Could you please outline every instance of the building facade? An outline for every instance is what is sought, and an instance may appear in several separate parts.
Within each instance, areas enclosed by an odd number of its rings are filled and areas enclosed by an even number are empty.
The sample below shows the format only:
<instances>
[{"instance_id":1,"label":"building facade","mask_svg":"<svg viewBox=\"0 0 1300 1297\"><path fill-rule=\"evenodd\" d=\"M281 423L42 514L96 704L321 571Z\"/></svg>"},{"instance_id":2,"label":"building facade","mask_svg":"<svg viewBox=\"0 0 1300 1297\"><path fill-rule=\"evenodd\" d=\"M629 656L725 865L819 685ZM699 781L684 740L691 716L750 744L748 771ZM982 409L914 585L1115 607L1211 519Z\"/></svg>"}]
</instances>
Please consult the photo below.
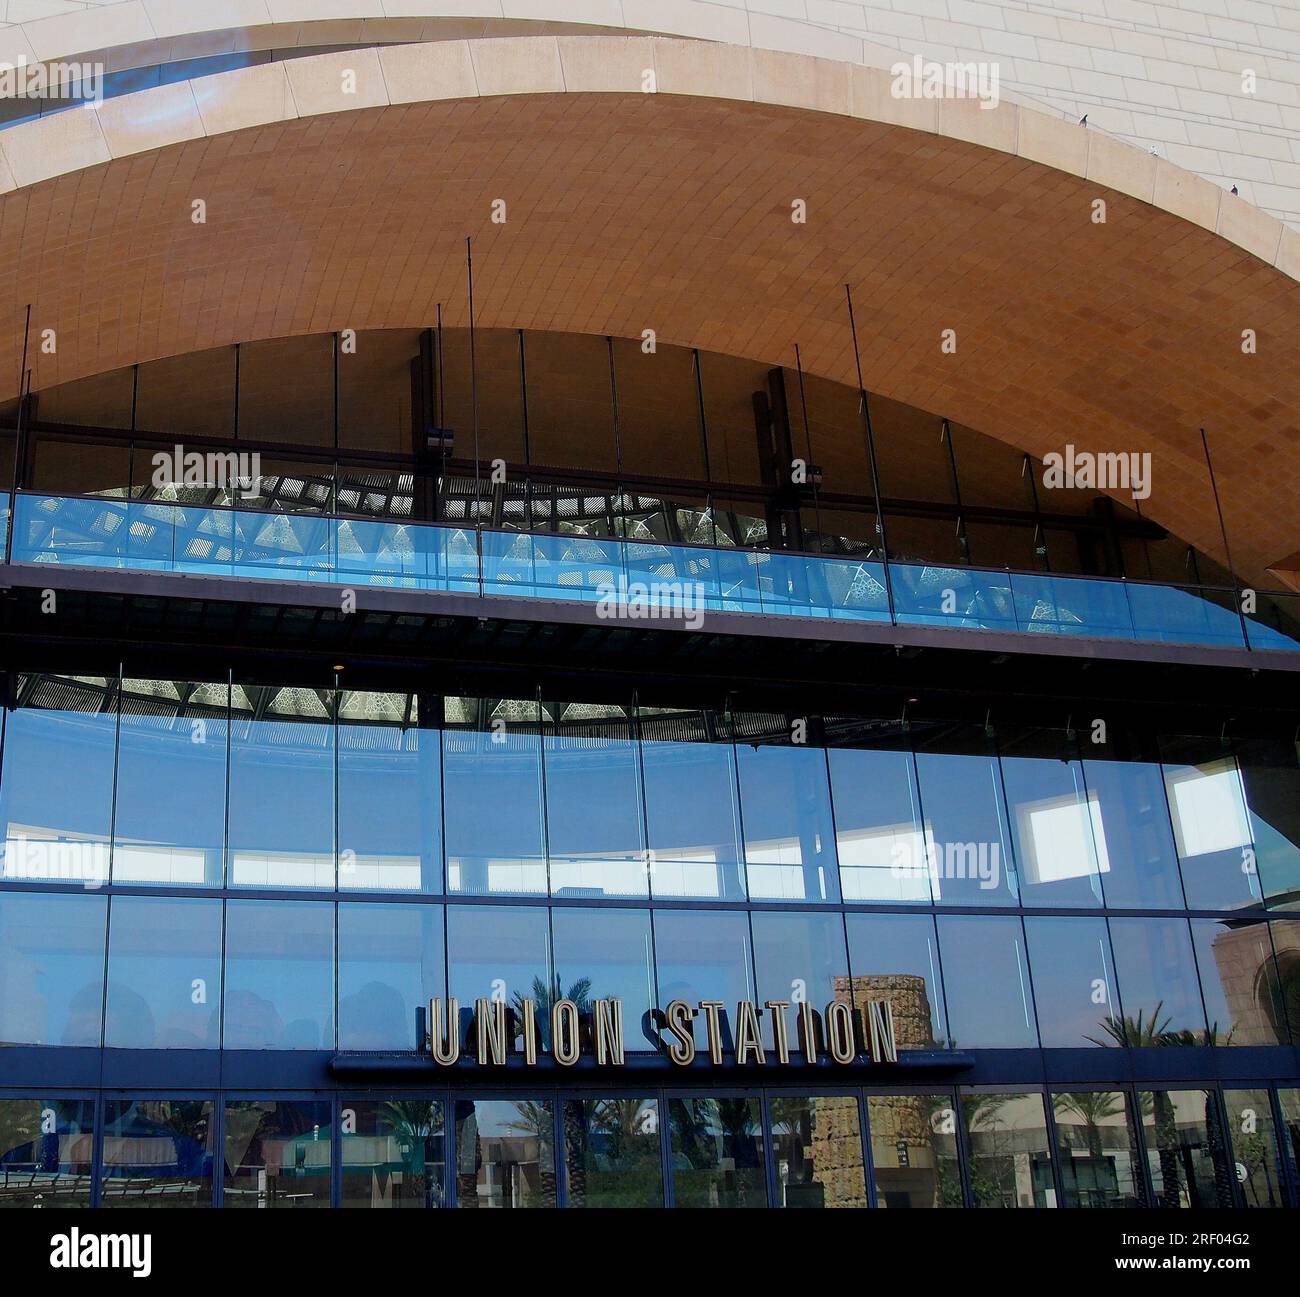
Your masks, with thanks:
<instances>
[{"instance_id":1,"label":"building facade","mask_svg":"<svg viewBox=\"0 0 1300 1297\"><path fill-rule=\"evenodd\" d=\"M399 15L157 2L42 17L21 35L33 58L103 63L100 101L75 110L57 88L0 123L5 300L17 305L0 341L5 549L0 588L0 1204L194 1207L1300 1207L1300 529L1295 521L1300 255L1286 202L1261 205L1108 134L984 90L909 90L862 49L803 48L861 5L765 27L756 12L691 3L662 18L580 12ZM1043 18L1050 6L964 6Z\"/></svg>"}]
</instances>

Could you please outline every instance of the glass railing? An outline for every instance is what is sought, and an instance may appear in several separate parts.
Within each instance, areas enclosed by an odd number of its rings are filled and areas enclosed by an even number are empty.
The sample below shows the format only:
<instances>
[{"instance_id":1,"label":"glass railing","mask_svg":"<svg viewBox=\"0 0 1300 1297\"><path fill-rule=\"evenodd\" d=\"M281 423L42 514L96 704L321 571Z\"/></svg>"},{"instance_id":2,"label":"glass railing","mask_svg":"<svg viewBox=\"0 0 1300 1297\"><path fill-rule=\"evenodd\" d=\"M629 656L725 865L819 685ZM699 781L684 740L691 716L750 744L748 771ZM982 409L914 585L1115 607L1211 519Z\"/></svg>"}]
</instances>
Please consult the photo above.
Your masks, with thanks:
<instances>
[{"instance_id":1,"label":"glass railing","mask_svg":"<svg viewBox=\"0 0 1300 1297\"><path fill-rule=\"evenodd\" d=\"M387 587L597 603L617 619L686 619L718 611L888 622L895 623L1194 645L1243 647L1293 651L1300 649L1300 595L1260 595L1258 608L1241 618L1232 591L1047 574L868 560L582 536L498 531L448 526L22 492L16 497L12 559L16 561Z\"/></svg>"}]
</instances>

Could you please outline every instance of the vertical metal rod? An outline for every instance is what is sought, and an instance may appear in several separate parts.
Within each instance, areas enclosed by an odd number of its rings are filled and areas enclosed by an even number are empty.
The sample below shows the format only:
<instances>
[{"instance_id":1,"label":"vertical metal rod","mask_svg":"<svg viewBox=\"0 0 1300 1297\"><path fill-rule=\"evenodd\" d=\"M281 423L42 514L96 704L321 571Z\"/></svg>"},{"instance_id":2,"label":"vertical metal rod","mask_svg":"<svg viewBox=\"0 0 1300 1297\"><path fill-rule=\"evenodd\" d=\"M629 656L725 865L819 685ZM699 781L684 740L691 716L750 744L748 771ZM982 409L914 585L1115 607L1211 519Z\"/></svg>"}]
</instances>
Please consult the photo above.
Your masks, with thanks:
<instances>
[{"instance_id":1,"label":"vertical metal rod","mask_svg":"<svg viewBox=\"0 0 1300 1297\"><path fill-rule=\"evenodd\" d=\"M234 395L233 418L233 439L237 441L239 437L240 399L240 360L241 356L240 345L237 341L234 345Z\"/></svg>"},{"instance_id":2,"label":"vertical metal rod","mask_svg":"<svg viewBox=\"0 0 1300 1297\"><path fill-rule=\"evenodd\" d=\"M707 416L703 390L702 367L698 349L692 348L693 375L695 380L703 462L705 489L705 509L708 517L713 546L717 546L717 532L712 500L712 481L707 429Z\"/></svg>"},{"instance_id":3,"label":"vertical metal rod","mask_svg":"<svg viewBox=\"0 0 1300 1297\"><path fill-rule=\"evenodd\" d=\"M1223 543L1225 548L1225 557L1234 594L1244 644L1249 652L1252 648L1247 630L1242 600L1242 589L1236 574L1231 553L1225 521L1210 453L1206 431L1202 426L1200 433Z\"/></svg>"},{"instance_id":4,"label":"vertical metal rod","mask_svg":"<svg viewBox=\"0 0 1300 1297\"><path fill-rule=\"evenodd\" d=\"M883 512L879 471L872 427L863 379L850 284L845 283L846 296L859 391L860 407L864 425L875 504L877 530L880 537L886 590L891 623L896 623L896 617L891 575L888 542Z\"/></svg>"},{"instance_id":5,"label":"vertical metal rod","mask_svg":"<svg viewBox=\"0 0 1300 1297\"><path fill-rule=\"evenodd\" d=\"M479 505L481 486L481 470L479 458L479 420L477 390L474 303L472 249L472 239L466 236L467 260L469 327L469 345L472 419L474 442L475 476L475 492L474 503L476 532L482 529Z\"/></svg>"},{"instance_id":6,"label":"vertical metal rod","mask_svg":"<svg viewBox=\"0 0 1300 1297\"><path fill-rule=\"evenodd\" d=\"M1035 549L1041 543L1045 571L1051 572L1050 550L1042 517L1036 481L1031 456L1026 453L1023 460L1022 475L1028 478L1035 521Z\"/></svg>"},{"instance_id":7,"label":"vertical metal rod","mask_svg":"<svg viewBox=\"0 0 1300 1297\"><path fill-rule=\"evenodd\" d=\"M5 541L5 563L10 562L12 551L12 538L15 525L16 497L20 461L19 457L23 433L23 416L25 404L25 378L27 370L27 358L32 306L29 302L26 311L21 362L20 364L18 406L15 424L15 442L9 504L9 515Z\"/></svg>"},{"instance_id":8,"label":"vertical metal rod","mask_svg":"<svg viewBox=\"0 0 1300 1297\"><path fill-rule=\"evenodd\" d=\"M951 433L950 422L944 417L941 421L941 437L947 449L955 504L957 512L957 533L964 562L969 565L971 561L969 541L961 498L959 472Z\"/></svg>"},{"instance_id":9,"label":"vertical metal rod","mask_svg":"<svg viewBox=\"0 0 1300 1297\"><path fill-rule=\"evenodd\" d=\"M340 445L340 403L339 380L339 352L340 336L336 331L332 334L333 344L332 367L333 401L333 448L337 451Z\"/></svg>"},{"instance_id":10,"label":"vertical metal rod","mask_svg":"<svg viewBox=\"0 0 1300 1297\"><path fill-rule=\"evenodd\" d=\"M138 397L139 364L132 364L132 388L130 422L131 437L128 449L128 501L131 497L134 478L134 457L136 446L136 440Z\"/></svg>"}]
</instances>

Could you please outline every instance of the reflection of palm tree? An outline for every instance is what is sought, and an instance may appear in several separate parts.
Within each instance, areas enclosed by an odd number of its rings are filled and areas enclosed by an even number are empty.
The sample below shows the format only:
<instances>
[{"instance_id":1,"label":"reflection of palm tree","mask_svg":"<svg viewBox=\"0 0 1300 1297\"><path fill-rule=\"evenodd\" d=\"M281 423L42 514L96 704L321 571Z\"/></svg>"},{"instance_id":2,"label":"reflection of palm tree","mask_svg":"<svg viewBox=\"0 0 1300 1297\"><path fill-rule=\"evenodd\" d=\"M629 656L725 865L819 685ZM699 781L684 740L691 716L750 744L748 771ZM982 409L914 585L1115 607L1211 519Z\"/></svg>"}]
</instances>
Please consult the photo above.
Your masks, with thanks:
<instances>
[{"instance_id":1,"label":"reflection of palm tree","mask_svg":"<svg viewBox=\"0 0 1300 1297\"><path fill-rule=\"evenodd\" d=\"M1001 1205L1009 1192L1014 1202L1014 1182L1009 1186L1004 1184L999 1174L1001 1159L998 1149L997 1133L1003 1129L1000 1120L1000 1115L1010 1096L1004 1094L975 1092L963 1095L961 1100L963 1111L971 1141L971 1184L976 1206ZM975 1137L977 1133L986 1135L987 1157L975 1156Z\"/></svg>"},{"instance_id":2,"label":"reflection of palm tree","mask_svg":"<svg viewBox=\"0 0 1300 1297\"><path fill-rule=\"evenodd\" d=\"M388 1131L396 1138L407 1169L413 1178L422 1176L424 1183L424 1198L427 1206L440 1206L442 1201L442 1183L439 1171L440 1159L429 1142L443 1132L442 1105L433 1101L414 1099L398 1099L381 1102L378 1109L379 1127Z\"/></svg>"},{"instance_id":3,"label":"reflection of palm tree","mask_svg":"<svg viewBox=\"0 0 1300 1297\"><path fill-rule=\"evenodd\" d=\"M1123 1096L1112 1091L1059 1092L1052 1097L1056 1116L1072 1113L1082 1121L1089 1162L1096 1172L1106 1160L1102 1137L1102 1125L1119 1115L1123 1119L1125 1104ZM1067 1150L1061 1149L1063 1175L1071 1164ZM1084 1205L1081 1200L1073 1205Z\"/></svg>"},{"instance_id":4,"label":"reflection of palm tree","mask_svg":"<svg viewBox=\"0 0 1300 1297\"><path fill-rule=\"evenodd\" d=\"M574 1002L581 1016L590 1012L592 982L589 977L582 977L570 984L566 995L557 974L549 985L540 977L534 977L531 990L537 1013L539 1032L544 1050L550 1048L552 1011L555 1004L564 999ZM575 1104L565 1102L563 1110L564 1137L569 1159L569 1192L576 1202L584 1202L586 1195L585 1157L577 1156L585 1145L580 1112ZM516 1021L522 1022L524 996L516 994L513 1005Z\"/></svg>"}]
</instances>

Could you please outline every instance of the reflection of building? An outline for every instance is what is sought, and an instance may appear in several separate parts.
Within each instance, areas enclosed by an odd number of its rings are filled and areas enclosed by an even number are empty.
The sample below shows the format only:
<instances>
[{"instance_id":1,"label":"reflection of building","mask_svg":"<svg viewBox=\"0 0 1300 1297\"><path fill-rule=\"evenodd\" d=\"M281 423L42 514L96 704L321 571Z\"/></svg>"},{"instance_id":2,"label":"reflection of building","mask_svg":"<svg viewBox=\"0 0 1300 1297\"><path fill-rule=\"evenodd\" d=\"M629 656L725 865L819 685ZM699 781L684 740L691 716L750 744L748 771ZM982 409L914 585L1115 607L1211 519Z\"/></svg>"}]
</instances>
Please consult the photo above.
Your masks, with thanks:
<instances>
[{"instance_id":1,"label":"reflection of building","mask_svg":"<svg viewBox=\"0 0 1300 1297\"><path fill-rule=\"evenodd\" d=\"M1283 960L1275 964L1265 925L1257 921L1243 921L1236 925L1228 924L1213 938L1213 956L1223 988L1223 997L1228 1009L1228 1021L1216 1024L1221 1038L1230 1032L1233 1045L1276 1045L1288 1039L1283 995L1279 983L1279 973L1286 967Z\"/></svg>"}]
</instances>

